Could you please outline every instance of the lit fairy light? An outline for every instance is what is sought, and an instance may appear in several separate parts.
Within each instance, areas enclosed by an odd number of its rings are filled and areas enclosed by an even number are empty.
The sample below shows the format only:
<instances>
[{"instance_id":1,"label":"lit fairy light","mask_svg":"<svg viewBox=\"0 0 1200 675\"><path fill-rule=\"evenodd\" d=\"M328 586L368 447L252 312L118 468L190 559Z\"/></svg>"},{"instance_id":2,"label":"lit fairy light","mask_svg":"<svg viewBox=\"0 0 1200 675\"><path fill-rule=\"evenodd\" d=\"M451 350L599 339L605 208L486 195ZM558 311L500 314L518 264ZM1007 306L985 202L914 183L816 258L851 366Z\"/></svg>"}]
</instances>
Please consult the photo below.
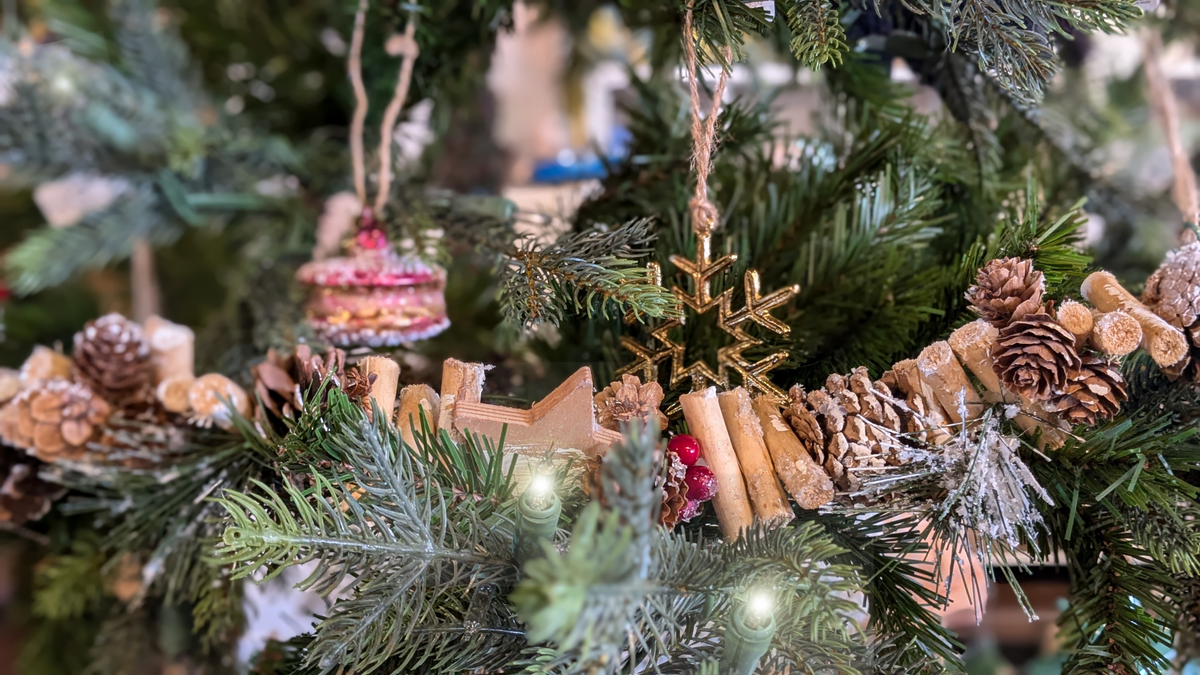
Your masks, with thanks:
<instances>
[{"instance_id":1,"label":"lit fairy light","mask_svg":"<svg viewBox=\"0 0 1200 675\"><path fill-rule=\"evenodd\" d=\"M549 504L554 493L555 486L552 476L544 473L539 473L534 475L527 489L529 496L531 505L537 508L546 508Z\"/></svg>"},{"instance_id":2,"label":"lit fairy light","mask_svg":"<svg viewBox=\"0 0 1200 675\"><path fill-rule=\"evenodd\" d=\"M751 592L748 597L746 604L746 616L749 621L757 625L763 625L769 622L774 611L775 599L773 594L769 591L760 589Z\"/></svg>"}]
</instances>

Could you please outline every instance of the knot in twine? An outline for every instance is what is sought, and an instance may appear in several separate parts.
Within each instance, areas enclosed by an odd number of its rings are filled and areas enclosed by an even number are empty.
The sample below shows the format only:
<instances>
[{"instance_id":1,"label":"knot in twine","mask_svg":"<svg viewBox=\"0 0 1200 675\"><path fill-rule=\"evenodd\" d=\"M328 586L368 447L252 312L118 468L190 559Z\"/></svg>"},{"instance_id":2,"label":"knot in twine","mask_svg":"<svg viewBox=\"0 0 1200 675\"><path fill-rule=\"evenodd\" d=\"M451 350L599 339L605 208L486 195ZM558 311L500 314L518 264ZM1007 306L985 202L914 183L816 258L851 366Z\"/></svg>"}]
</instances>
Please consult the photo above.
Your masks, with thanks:
<instances>
[{"instance_id":1,"label":"knot in twine","mask_svg":"<svg viewBox=\"0 0 1200 675\"><path fill-rule=\"evenodd\" d=\"M692 110L693 163L697 176L694 195L689 202L693 231L699 235L710 235L719 224L719 213L717 207L708 199L708 178L711 172L712 158L716 143L715 134L719 110L728 79L728 69L722 67L713 95L709 114L702 118L700 101L698 65L693 37L693 13L690 7L685 13L683 42ZM726 62L732 62L732 49L726 46L724 53Z\"/></svg>"}]
</instances>

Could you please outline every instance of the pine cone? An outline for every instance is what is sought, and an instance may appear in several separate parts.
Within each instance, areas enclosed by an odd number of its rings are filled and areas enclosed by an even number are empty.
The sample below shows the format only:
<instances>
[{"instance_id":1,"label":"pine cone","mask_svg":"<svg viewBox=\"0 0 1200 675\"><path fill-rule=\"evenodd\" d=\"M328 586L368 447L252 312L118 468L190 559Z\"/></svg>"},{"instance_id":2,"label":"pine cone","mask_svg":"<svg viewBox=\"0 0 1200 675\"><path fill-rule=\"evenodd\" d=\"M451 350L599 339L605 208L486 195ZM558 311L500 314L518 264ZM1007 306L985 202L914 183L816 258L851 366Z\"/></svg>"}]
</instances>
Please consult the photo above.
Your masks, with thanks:
<instances>
[{"instance_id":1,"label":"pine cone","mask_svg":"<svg viewBox=\"0 0 1200 675\"><path fill-rule=\"evenodd\" d=\"M111 414L111 408L106 401L81 384L54 378L22 392L0 411L0 435L12 446L34 451L38 458L48 462L60 458L77 458L83 454L88 443L97 437L101 427Z\"/></svg>"},{"instance_id":2,"label":"pine cone","mask_svg":"<svg viewBox=\"0 0 1200 675\"><path fill-rule=\"evenodd\" d=\"M1046 400L1063 392L1072 372L1081 368L1082 362L1075 348L1075 337L1043 310L1015 320L1001 330L992 348L993 367L1000 380L1013 392L1036 400Z\"/></svg>"},{"instance_id":3,"label":"pine cone","mask_svg":"<svg viewBox=\"0 0 1200 675\"><path fill-rule=\"evenodd\" d=\"M7 448L0 447L0 521L18 525L38 520L48 512L53 501L66 492L61 486L41 480L38 476L39 461Z\"/></svg>"},{"instance_id":4,"label":"pine cone","mask_svg":"<svg viewBox=\"0 0 1200 675\"><path fill-rule=\"evenodd\" d=\"M836 374L829 376L823 389L806 393L798 384L789 391L791 403L785 410L784 415L805 448L841 490L852 491L860 488L861 482L850 469L900 464L905 430L912 425L912 414L897 396L883 382L872 382L865 368L859 366L848 377Z\"/></svg>"},{"instance_id":5,"label":"pine cone","mask_svg":"<svg viewBox=\"0 0 1200 675\"><path fill-rule=\"evenodd\" d=\"M1118 413L1122 402L1127 399L1126 383L1118 370L1103 360L1092 356L1083 356L1081 367L1072 371L1068 381L1060 394L1051 399L1049 407L1072 425L1079 424L1094 426L1100 421L1110 419Z\"/></svg>"},{"instance_id":6,"label":"pine cone","mask_svg":"<svg viewBox=\"0 0 1200 675\"><path fill-rule=\"evenodd\" d=\"M1141 300L1159 316L1183 331L1189 344L1188 354L1178 363L1162 370L1172 379L1183 376L1192 381L1200 381L1200 242L1195 242L1168 253L1162 265L1149 277Z\"/></svg>"},{"instance_id":7,"label":"pine cone","mask_svg":"<svg viewBox=\"0 0 1200 675\"><path fill-rule=\"evenodd\" d=\"M281 421L295 419L300 406L300 389L292 375L295 369L295 359L290 356L282 356L273 349L269 349L266 360L251 368L254 382L254 390L258 400L257 416L260 420L269 424L277 431L283 432L287 427Z\"/></svg>"},{"instance_id":8,"label":"pine cone","mask_svg":"<svg viewBox=\"0 0 1200 675\"><path fill-rule=\"evenodd\" d=\"M1147 280L1142 299L1154 312L1177 328L1186 329L1196 324L1200 313L1200 242L1194 242L1167 254L1163 263Z\"/></svg>"},{"instance_id":9,"label":"pine cone","mask_svg":"<svg viewBox=\"0 0 1200 675\"><path fill-rule=\"evenodd\" d=\"M153 398L150 389L153 374L149 346L139 325L116 313L111 313L87 323L74 337L73 362L77 378L89 388L117 407L129 406Z\"/></svg>"},{"instance_id":10,"label":"pine cone","mask_svg":"<svg viewBox=\"0 0 1200 675\"><path fill-rule=\"evenodd\" d=\"M659 429L665 429L667 419L658 409L663 397L662 387L656 382L642 383L636 375L625 374L620 382L614 382L596 395L593 400L598 422L601 426L616 431L620 431L620 424L638 418L648 422L651 417L659 419Z\"/></svg>"},{"instance_id":11,"label":"pine cone","mask_svg":"<svg viewBox=\"0 0 1200 675\"><path fill-rule=\"evenodd\" d=\"M965 296L974 312L997 327L1003 327L1012 320L1036 311L1040 308L1045 286L1043 274L1033 268L1032 261L1013 257L989 261L977 274L975 284L969 288Z\"/></svg>"},{"instance_id":12,"label":"pine cone","mask_svg":"<svg viewBox=\"0 0 1200 675\"><path fill-rule=\"evenodd\" d=\"M688 500L687 495L688 488L685 479L687 467L674 452L666 452L666 469L665 474L655 478L655 484L662 492L662 506L659 514L658 523L663 526L672 531L680 520L681 512L687 504Z\"/></svg>"},{"instance_id":13,"label":"pine cone","mask_svg":"<svg viewBox=\"0 0 1200 675\"><path fill-rule=\"evenodd\" d=\"M687 503L687 485L685 479L687 468L675 453L666 452L665 477L661 475L655 478L655 489L660 490L662 495L662 504L657 523L671 530L679 523L681 513ZM608 507L601 478L602 458L598 457L588 460L581 477L583 492L591 499L599 502L601 506Z\"/></svg>"}]
</instances>

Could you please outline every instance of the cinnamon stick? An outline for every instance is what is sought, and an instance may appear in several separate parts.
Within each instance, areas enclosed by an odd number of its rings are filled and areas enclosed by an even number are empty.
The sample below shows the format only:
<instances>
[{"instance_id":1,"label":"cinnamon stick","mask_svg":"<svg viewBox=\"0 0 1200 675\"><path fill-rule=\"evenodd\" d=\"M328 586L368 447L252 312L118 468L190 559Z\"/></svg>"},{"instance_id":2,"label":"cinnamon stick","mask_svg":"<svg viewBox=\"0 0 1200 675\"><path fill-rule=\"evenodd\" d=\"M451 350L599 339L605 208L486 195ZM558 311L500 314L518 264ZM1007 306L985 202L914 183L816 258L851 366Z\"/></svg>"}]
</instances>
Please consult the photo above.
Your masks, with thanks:
<instances>
[{"instance_id":1,"label":"cinnamon stick","mask_svg":"<svg viewBox=\"0 0 1200 675\"><path fill-rule=\"evenodd\" d=\"M927 346L917 358L917 364L923 377L929 384L934 395L942 405L950 419L957 423L976 419L981 415L985 405L971 383L965 372L956 359L948 342L938 341ZM963 412L964 408L967 416L964 421Z\"/></svg>"},{"instance_id":2,"label":"cinnamon stick","mask_svg":"<svg viewBox=\"0 0 1200 675\"><path fill-rule=\"evenodd\" d=\"M1177 364L1188 353L1188 343L1183 333L1152 312L1121 286L1114 276L1108 272L1100 271L1087 276L1081 287L1082 294L1102 313L1122 310L1138 322L1143 332L1141 346L1161 368Z\"/></svg>"},{"instance_id":3,"label":"cinnamon stick","mask_svg":"<svg viewBox=\"0 0 1200 675\"><path fill-rule=\"evenodd\" d=\"M713 503L723 534L731 542L741 536L742 531L752 526L754 517L736 454L720 408L714 386L703 390L682 395L679 401L690 432L700 443L704 461L717 479L718 487Z\"/></svg>"},{"instance_id":4,"label":"cinnamon stick","mask_svg":"<svg viewBox=\"0 0 1200 675\"><path fill-rule=\"evenodd\" d=\"M374 381L370 384L370 396L383 414L384 420L391 420L395 407L397 390L400 372L400 365L387 356L372 355L364 358L356 365L363 374L368 377L375 375Z\"/></svg>"},{"instance_id":5,"label":"cinnamon stick","mask_svg":"<svg viewBox=\"0 0 1200 675\"><path fill-rule=\"evenodd\" d=\"M758 396L753 399L752 406L759 419L766 445L779 478L796 503L803 509L815 509L831 501L834 495L834 487L830 478L811 457L783 417L777 406L768 396Z\"/></svg>"},{"instance_id":6,"label":"cinnamon stick","mask_svg":"<svg viewBox=\"0 0 1200 675\"><path fill-rule=\"evenodd\" d=\"M795 517L781 488L767 448L758 417L751 407L750 395L744 387L739 387L718 395L718 402L745 481L755 516L763 523L777 524L789 521Z\"/></svg>"},{"instance_id":7,"label":"cinnamon stick","mask_svg":"<svg viewBox=\"0 0 1200 675\"><path fill-rule=\"evenodd\" d=\"M166 379L183 375L194 375L194 350L195 336L193 331L186 326L172 322L155 315L147 318L143 326L143 331L151 351L151 358L154 368L154 384L158 385Z\"/></svg>"},{"instance_id":8,"label":"cinnamon stick","mask_svg":"<svg viewBox=\"0 0 1200 675\"><path fill-rule=\"evenodd\" d=\"M910 409L923 417L930 427L925 429L925 440L937 446L953 437L948 431L949 419L938 400L934 395L930 386L922 376L915 360L905 359L893 365L891 372L897 388L906 395L906 403ZM889 379L885 373L885 380Z\"/></svg>"},{"instance_id":9,"label":"cinnamon stick","mask_svg":"<svg viewBox=\"0 0 1200 675\"><path fill-rule=\"evenodd\" d=\"M1124 356L1135 350L1143 340L1143 330L1140 323L1127 313L1121 310L1104 313L1095 312L1094 327L1090 342L1095 349L1109 356Z\"/></svg>"},{"instance_id":10,"label":"cinnamon stick","mask_svg":"<svg viewBox=\"0 0 1200 675\"><path fill-rule=\"evenodd\" d=\"M1081 303L1069 299L1064 301L1057 311L1057 322L1074 335L1078 345L1086 344L1093 329L1093 316L1092 311Z\"/></svg>"}]
</instances>

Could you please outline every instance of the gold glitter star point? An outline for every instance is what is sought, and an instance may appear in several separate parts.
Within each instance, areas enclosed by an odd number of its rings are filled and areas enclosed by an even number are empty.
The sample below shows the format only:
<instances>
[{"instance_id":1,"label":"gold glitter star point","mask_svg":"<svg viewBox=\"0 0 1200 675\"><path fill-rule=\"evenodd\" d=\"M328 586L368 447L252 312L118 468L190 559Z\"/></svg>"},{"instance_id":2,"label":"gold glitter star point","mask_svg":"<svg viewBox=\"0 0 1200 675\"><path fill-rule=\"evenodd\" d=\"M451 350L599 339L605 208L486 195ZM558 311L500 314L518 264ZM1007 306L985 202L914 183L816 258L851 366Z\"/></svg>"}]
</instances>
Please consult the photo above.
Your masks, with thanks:
<instances>
[{"instance_id":1,"label":"gold glitter star point","mask_svg":"<svg viewBox=\"0 0 1200 675\"><path fill-rule=\"evenodd\" d=\"M670 331L685 324L686 316L665 321L650 331L650 337L645 344L627 336L621 338L621 344L634 355L635 359L618 373L641 371L644 381L657 380L659 363L669 360L671 364L670 386L676 387L689 378L695 390L711 382L725 388L729 386L729 370L739 373L745 387L780 401L786 400L786 393L770 381L769 372L785 361L788 351L777 352L757 361L750 361L743 353L764 343L744 331L745 322L754 323L779 335L789 335L790 327L772 315L771 311L784 305L799 293L800 285L790 285L762 296L760 274L755 270L748 270L743 277L745 305L735 310L733 306L733 289L727 289L714 298L711 293L711 280L730 269L736 261L736 255L728 254L712 260L711 234L699 233L694 258L675 255L671 257L672 264L691 278L691 293L675 285L672 289L677 299L698 316L717 309L719 327L734 339L733 344L718 349L717 369L702 361L687 362L687 346L671 339ZM651 262L648 276L652 283L662 285L661 270Z\"/></svg>"}]
</instances>

